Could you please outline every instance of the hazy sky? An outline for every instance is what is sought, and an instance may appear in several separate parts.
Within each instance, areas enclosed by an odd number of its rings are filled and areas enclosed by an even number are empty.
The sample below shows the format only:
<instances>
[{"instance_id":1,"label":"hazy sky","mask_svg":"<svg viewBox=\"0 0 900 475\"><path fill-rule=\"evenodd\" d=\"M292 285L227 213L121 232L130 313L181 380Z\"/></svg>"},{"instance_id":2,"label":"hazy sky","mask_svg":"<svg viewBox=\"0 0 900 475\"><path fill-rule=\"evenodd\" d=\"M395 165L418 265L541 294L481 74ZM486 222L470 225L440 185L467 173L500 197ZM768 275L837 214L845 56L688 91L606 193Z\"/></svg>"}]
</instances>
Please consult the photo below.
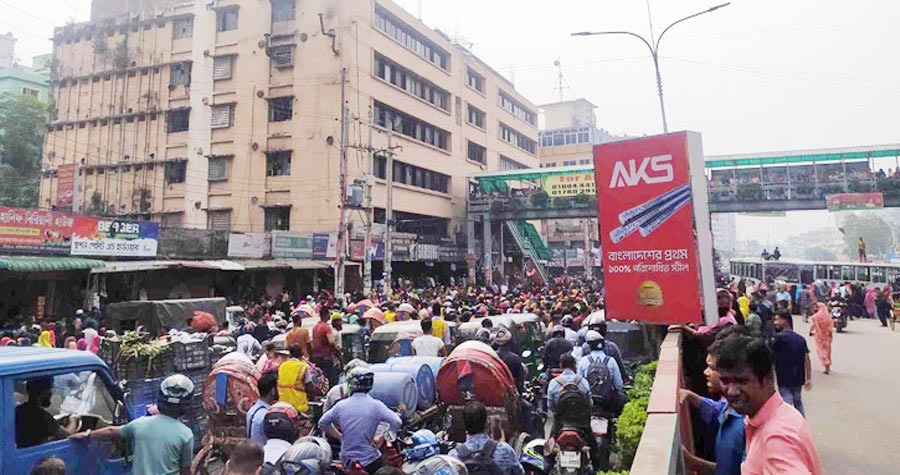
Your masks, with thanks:
<instances>
[{"instance_id":1,"label":"hazy sky","mask_svg":"<svg viewBox=\"0 0 900 475\"><path fill-rule=\"evenodd\" d=\"M900 112L900 56L893 51L900 25L900 0L734 0L730 6L682 23L665 35L660 51L670 130L690 129L702 132L706 155L897 143L897 117ZM627 30L649 36L646 0L397 0L415 15L420 5L424 22L473 43L475 54L514 81L518 89L537 104L558 100L556 58L562 61L565 99L584 97L596 104L599 125L614 133L653 134L662 131L652 66L648 51L640 41L627 37L569 37L574 31ZM0 32L11 31L19 38L18 56L24 60L36 54L49 52L52 27L72 19L85 20L89 13L90 0L0 0ZM753 234L762 241L767 234L789 235L829 219L821 214L802 213L785 220L739 218L739 235ZM649 0L656 34L671 22L722 2L718 0Z\"/></svg>"}]
</instances>

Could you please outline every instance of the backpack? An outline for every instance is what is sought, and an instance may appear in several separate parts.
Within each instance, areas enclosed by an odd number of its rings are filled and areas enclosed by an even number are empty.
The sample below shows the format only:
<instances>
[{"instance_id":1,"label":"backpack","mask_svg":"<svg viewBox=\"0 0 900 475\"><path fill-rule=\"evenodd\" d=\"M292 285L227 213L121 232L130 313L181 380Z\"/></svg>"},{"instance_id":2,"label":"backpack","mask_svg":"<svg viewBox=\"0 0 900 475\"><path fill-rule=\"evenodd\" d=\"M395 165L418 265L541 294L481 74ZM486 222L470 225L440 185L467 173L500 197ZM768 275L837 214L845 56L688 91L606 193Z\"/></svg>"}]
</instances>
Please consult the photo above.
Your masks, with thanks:
<instances>
[{"instance_id":1,"label":"backpack","mask_svg":"<svg viewBox=\"0 0 900 475\"><path fill-rule=\"evenodd\" d=\"M469 475L502 475L503 472L493 459L494 453L498 444L495 440L488 440L479 452L471 452L465 444L459 445L456 449L459 460L465 465Z\"/></svg>"},{"instance_id":2,"label":"backpack","mask_svg":"<svg viewBox=\"0 0 900 475\"><path fill-rule=\"evenodd\" d=\"M601 360L595 360L592 355L588 355L587 357L590 364L587 371L586 378L589 384L591 390L591 394L594 399L604 403L611 403L615 401L617 392L613 382L612 374L607 365L610 359L610 356L604 354Z\"/></svg>"},{"instance_id":3,"label":"backpack","mask_svg":"<svg viewBox=\"0 0 900 475\"><path fill-rule=\"evenodd\" d=\"M309 371L313 388L313 393L309 396L314 397L325 396L330 388L328 379L326 378L322 369L311 363L308 363L309 366L307 370Z\"/></svg>"},{"instance_id":4,"label":"backpack","mask_svg":"<svg viewBox=\"0 0 900 475\"><path fill-rule=\"evenodd\" d=\"M566 381L562 380L557 377L557 382L562 384L556 405L555 411L557 422L561 423L576 424L589 420L591 416L591 408L587 396L579 389L579 384L582 380L581 375L576 375L572 381Z\"/></svg>"}]
</instances>

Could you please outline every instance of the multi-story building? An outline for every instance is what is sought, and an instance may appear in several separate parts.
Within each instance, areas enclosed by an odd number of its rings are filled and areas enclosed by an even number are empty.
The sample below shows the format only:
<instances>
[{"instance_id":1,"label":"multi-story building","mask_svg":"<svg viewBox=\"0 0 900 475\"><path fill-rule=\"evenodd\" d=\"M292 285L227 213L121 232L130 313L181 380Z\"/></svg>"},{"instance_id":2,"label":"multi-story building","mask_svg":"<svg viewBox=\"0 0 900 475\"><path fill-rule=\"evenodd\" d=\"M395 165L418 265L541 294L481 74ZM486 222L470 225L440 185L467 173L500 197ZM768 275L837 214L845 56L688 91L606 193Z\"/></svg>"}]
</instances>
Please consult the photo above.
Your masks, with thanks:
<instances>
[{"instance_id":1,"label":"multi-story building","mask_svg":"<svg viewBox=\"0 0 900 475\"><path fill-rule=\"evenodd\" d=\"M479 171L538 166L537 109L502 76L439 31L432 30L390 0L343 1L335 0L160 0L156 2L94 1L92 22L57 28L53 37L55 64L51 88L56 105L44 153L41 206L57 203L57 167L74 163L78 171L76 191L81 210L161 220L163 225L254 232L285 230L304 232L337 232L341 199L339 176L344 172L348 184L370 173L375 222L383 222L386 203L385 160L371 157L370 149L393 149L393 206L398 230L436 237L463 235L470 174ZM351 221L361 222L361 213L349 212ZM347 160L341 160L342 130Z\"/></svg>"},{"instance_id":2,"label":"multi-story building","mask_svg":"<svg viewBox=\"0 0 900 475\"><path fill-rule=\"evenodd\" d=\"M737 245L737 237L736 214L732 213L716 213L711 215L711 229L713 236L716 250L729 256L734 255Z\"/></svg>"},{"instance_id":3,"label":"multi-story building","mask_svg":"<svg viewBox=\"0 0 900 475\"><path fill-rule=\"evenodd\" d=\"M0 94L9 94L30 96L45 102L48 101L49 79L42 69L44 62L44 57L35 57L33 67L27 67L17 64L15 57L15 44L17 40L11 33L0 35Z\"/></svg>"}]
</instances>

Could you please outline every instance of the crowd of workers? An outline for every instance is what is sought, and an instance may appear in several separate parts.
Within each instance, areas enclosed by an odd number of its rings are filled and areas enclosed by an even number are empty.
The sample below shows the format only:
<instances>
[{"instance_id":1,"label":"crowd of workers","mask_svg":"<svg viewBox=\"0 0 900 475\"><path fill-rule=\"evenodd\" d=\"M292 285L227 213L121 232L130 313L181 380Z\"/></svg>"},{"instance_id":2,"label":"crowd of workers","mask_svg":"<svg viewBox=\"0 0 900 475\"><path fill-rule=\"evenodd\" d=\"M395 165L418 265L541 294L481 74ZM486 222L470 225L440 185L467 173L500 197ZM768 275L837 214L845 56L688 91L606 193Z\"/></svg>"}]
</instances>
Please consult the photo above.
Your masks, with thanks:
<instances>
[{"instance_id":1,"label":"crowd of workers","mask_svg":"<svg viewBox=\"0 0 900 475\"><path fill-rule=\"evenodd\" d=\"M370 395L375 377L367 362L356 359L342 365L339 333L343 323L356 323L374 307L383 313L386 321L418 320L422 331L410 344L418 355L444 356L451 344L447 322L466 322L475 317L513 313L533 313L540 319L545 337L541 356L543 373L538 380L546 407L536 408L520 399L524 427L534 427L528 419L546 409L542 437L550 438L566 424L582 431L595 470L605 464L587 421L563 420L561 410L579 405L598 406L611 422L610 433L614 435L614 421L626 402L625 385L629 378L621 350L607 335L600 284L564 278L549 287L496 292L447 286L400 290L393 298L365 299L360 295L336 299L326 292L294 300L288 293L249 309L250 319L234 331L237 351L253 359L262 376L256 382L259 398L246 414L246 439L234 448L225 473L293 473L301 466L318 475L330 467L315 464L331 458L331 443L340 444L337 458L345 468L357 466L360 474L399 475L397 466L385 463L377 435L385 425L391 433L401 429L401 416ZM801 393L811 388L812 376L806 339L793 331L793 314L811 315L818 356L828 374L833 326L823 293L850 301L862 290L847 285L824 291L818 287L790 289L784 286L748 288L743 282L718 292L719 321L714 325L677 327L685 333L684 366L687 386L681 400L696 409L700 423L695 440L697 451L684 453L687 466L702 473L823 473L805 416ZM193 452L193 433L177 420L183 404L195 390L191 379L176 374L164 380L155 414L137 419L125 425L75 433L73 428L52 427L54 433L36 434L36 438L69 436L74 439L118 439L130 441L134 449L134 473L188 473ZM487 428L488 410L480 401L470 401L461 413L467 437L441 459L446 473L525 473L518 452ZM520 395L530 386L520 355L510 347L511 331L485 323L475 338L492 346L514 379ZM90 319L68 338L75 338L75 349L91 350L99 322ZM324 412L311 432L307 416L313 398L324 398ZM434 455L439 455L437 436L426 430L412 435ZM37 335L38 344L52 347L55 329L43 327ZM42 411L40 385L29 382L29 396L34 393L32 412ZM33 473L52 473L58 462L46 459ZM311 329L300 326L304 317L320 320ZM20 337L6 336L8 344L24 344ZM283 335L283 346L271 343L276 335ZM863 304L870 300L866 291Z\"/></svg>"}]
</instances>

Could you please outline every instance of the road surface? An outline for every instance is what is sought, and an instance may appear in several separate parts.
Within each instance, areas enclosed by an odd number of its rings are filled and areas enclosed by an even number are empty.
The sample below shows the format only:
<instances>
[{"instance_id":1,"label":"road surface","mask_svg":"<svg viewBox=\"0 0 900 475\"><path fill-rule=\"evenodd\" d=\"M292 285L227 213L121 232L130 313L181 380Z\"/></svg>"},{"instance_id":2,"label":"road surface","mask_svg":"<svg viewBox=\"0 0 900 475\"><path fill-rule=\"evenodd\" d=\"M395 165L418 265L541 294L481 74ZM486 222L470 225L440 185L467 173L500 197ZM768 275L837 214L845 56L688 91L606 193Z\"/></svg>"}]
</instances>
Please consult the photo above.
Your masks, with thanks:
<instances>
[{"instance_id":1,"label":"road surface","mask_svg":"<svg viewBox=\"0 0 900 475\"><path fill-rule=\"evenodd\" d=\"M832 370L830 375L825 375L817 357L813 338L808 336L808 325L803 323L801 317L795 316L796 331L807 337L811 353L813 376L813 391L804 392L803 399L808 420L815 438L825 472L837 475L852 475L899 474L900 470L900 403L900 331L892 333L889 328L883 328L877 320L852 320L845 333L835 334L832 352Z\"/></svg>"}]
</instances>

